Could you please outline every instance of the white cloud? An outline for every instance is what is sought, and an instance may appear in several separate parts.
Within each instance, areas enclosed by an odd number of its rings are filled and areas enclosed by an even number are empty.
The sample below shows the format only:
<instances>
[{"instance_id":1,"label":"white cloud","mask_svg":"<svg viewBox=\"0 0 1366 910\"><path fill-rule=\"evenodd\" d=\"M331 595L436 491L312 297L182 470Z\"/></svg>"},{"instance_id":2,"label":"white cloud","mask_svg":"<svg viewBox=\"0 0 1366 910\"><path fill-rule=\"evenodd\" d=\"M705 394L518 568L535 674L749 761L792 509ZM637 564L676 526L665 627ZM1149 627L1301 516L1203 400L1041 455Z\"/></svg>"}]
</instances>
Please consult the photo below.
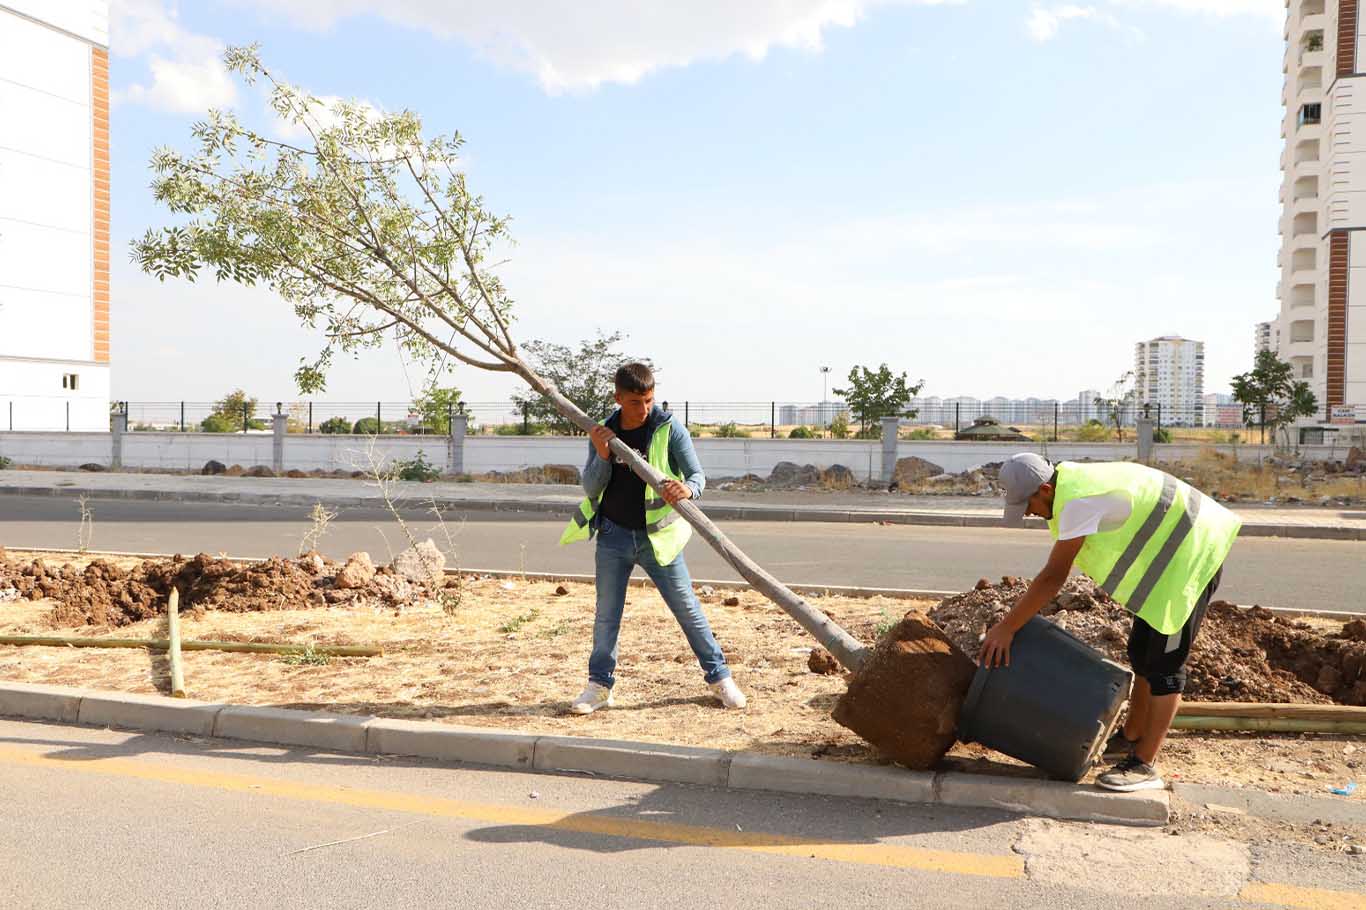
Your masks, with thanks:
<instances>
[{"instance_id":1,"label":"white cloud","mask_svg":"<svg viewBox=\"0 0 1366 910\"><path fill-rule=\"evenodd\" d=\"M574 3L546 3L535 0L505 0L496 4L475 0L392 0L380 6L365 0L247 0L269 13L282 13L307 27L322 28L354 15L371 14L408 27L463 41L502 66L533 74L547 92L589 89L608 83L631 84L660 69L744 54L758 61L776 46L819 51L827 29L853 26L874 6L951 5L964 0L743 0L694 0L688 3L643 3L638 0L580 0Z\"/></svg>"},{"instance_id":2,"label":"white cloud","mask_svg":"<svg viewBox=\"0 0 1366 910\"><path fill-rule=\"evenodd\" d=\"M335 110L336 105L345 101L360 106L365 112L368 120L378 119L384 114L379 107L364 99L346 99L333 95L315 96L317 103L310 106L311 118L320 129L328 129L337 125L341 120ZM308 131L303 125L286 120L278 116L275 111L267 106L268 114L275 119L277 133L283 138L291 140L300 140L308 136Z\"/></svg>"},{"instance_id":3,"label":"white cloud","mask_svg":"<svg viewBox=\"0 0 1366 910\"><path fill-rule=\"evenodd\" d=\"M1184 12L1211 14L1222 17L1242 15L1250 15L1273 19L1279 22L1285 19L1285 6L1283 0L1114 0L1125 5L1152 5L1168 7Z\"/></svg>"},{"instance_id":4,"label":"white cloud","mask_svg":"<svg viewBox=\"0 0 1366 910\"><path fill-rule=\"evenodd\" d=\"M116 103L134 103L176 113L199 113L211 107L229 107L237 102L237 89L221 62L222 42L210 37L193 33L179 26L175 7L160 0L114 0L110 11L111 51L122 57L146 57L149 81L135 83L113 91L112 100Z\"/></svg>"},{"instance_id":5,"label":"white cloud","mask_svg":"<svg viewBox=\"0 0 1366 910\"><path fill-rule=\"evenodd\" d=\"M1075 19L1091 19L1096 17L1096 9L1092 7L1081 7L1073 5L1050 8L1033 6L1026 27L1031 37L1038 42L1046 42L1055 37L1064 22Z\"/></svg>"}]
</instances>

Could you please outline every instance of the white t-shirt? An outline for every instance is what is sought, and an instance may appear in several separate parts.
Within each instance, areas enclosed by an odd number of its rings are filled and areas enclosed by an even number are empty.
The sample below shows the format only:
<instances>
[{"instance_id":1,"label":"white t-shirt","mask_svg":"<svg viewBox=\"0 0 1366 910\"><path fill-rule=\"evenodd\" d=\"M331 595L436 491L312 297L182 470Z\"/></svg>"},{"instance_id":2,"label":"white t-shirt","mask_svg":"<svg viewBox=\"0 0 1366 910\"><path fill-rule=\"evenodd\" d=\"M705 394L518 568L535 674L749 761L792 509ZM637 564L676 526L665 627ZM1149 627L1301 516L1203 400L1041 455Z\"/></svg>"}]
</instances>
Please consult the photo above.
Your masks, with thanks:
<instances>
[{"instance_id":1,"label":"white t-shirt","mask_svg":"<svg viewBox=\"0 0 1366 910\"><path fill-rule=\"evenodd\" d=\"M1059 518L1059 540L1070 540L1101 532L1117 530L1129 519L1132 511L1132 503L1129 495L1121 490L1099 495L1074 499L1066 503Z\"/></svg>"}]
</instances>

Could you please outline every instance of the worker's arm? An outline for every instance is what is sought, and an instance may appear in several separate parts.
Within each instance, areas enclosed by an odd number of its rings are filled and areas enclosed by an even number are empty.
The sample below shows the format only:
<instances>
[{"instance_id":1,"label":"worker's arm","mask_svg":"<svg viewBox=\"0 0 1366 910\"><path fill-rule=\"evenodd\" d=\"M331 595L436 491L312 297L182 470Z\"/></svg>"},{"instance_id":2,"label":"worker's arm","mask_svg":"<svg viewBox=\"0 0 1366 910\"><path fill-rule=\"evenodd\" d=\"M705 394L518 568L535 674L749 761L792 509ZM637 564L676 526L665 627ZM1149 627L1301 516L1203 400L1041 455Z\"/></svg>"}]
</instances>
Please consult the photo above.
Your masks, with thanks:
<instances>
[{"instance_id":1,"label":"worker's arm","mask_svg":"<svg viewBox=\"0 0 1366 910\"><path fill-rule=\"evenodd\" d=\"M1073 563L1086 538L1078 538L1056 541L1044 568L1034 579L1026 592L1003 618L988 631L979 654L979 663L984 667L1010 666L1010 648L1014 635L1035 615L1056 596L1066 582Z\"/></svg>"},{"instance_id":2,"label":"worker's arm","mask_svg":"<svg viewBox=\"0 0 1366 910\"><path fill-rule=\"evenodd\" d=\"M597 425L590 433L590 439L588 460L582 473L582 483L588 498L595 499L603 494L612 476L612 455L609 447L610 441L615 434L605 426Z\"/></svg>"}]
</instances>

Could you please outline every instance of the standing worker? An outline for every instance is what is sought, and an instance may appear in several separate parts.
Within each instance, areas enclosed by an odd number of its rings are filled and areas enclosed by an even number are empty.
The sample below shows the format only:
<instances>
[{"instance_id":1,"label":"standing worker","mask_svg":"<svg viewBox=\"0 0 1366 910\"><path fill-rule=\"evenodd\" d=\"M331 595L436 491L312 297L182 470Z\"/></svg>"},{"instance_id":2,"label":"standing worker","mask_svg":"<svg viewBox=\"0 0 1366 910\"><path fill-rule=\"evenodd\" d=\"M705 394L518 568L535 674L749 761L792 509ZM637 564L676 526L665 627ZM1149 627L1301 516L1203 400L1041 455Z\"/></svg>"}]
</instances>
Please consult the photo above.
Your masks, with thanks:
<instances>
[{"instance_id":1,"label":"standing worker","mask_svg":"<svg viewBox=\"0 0 1366 910\"><path fill-rule=\"evenodd\" d=\"M686 427L654 404L655 379L648 365L631 362L616 370L614 398L619 408L591 431L589 457L582 476L587 495L561 537L561 544L597 537L595 564L596 612L587 687L571 704L571 710L582 715L613 704L618 637L630 575L637 564L646 572L681 626L712 691L726 708L743 708L747 700L735 681L696 597L682 552L693 530L672 507L678 501L700 497L706 481ZM661 497L609 450L613 437L632 447L666 478Z\"/></svg>"},{"instance_id":2,"label":"standing worker","mask_svg":"<svg viewBox=\"0 0 1366 910\"><path fill-rule=\"evenodd\" d=\"M1106 743L1105 756L1119 761L1096 779L1101 788L1124 792L1165 787L1154 765L1180 702L1187 678L1186 662L1210 600L1219 583L1223 564L1242 525L1239 517L1189 485L1161 471L1137 463L1059 463L1056 467L1034 453L1013 455L1000 469L1007 524L1022 525L1026 514L1046 519L1054 544L1046 565L1004 618L987 631L978 662L987 669L1009 665L1011 641L1018 630L1056 596L1074 566L1135 615L1127 652L1136 678L1127 721Z\"/></svg>"}]
</instances>

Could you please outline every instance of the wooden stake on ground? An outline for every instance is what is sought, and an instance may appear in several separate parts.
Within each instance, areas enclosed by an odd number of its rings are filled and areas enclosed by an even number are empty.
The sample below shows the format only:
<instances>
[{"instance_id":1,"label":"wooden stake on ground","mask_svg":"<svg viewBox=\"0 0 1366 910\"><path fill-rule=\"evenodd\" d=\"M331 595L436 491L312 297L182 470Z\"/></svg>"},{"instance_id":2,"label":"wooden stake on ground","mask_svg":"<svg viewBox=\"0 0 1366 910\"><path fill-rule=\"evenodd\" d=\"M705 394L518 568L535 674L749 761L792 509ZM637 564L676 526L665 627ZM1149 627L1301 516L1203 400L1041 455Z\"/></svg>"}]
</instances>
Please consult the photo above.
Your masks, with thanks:
<instances>
[{"instance_id":1,"label":"wooden stake on ground","mask_svg":"<svg viewBox=\"0 0 1366 910\"><path fill-rule=\"evenodd\" d=\"M182 649L187 651L206 650L245 653L300 654L306 653L342 657L357 657L382 656L383 651L379 646L317 645L186 640L181 642ZM8 635L0 637L0 645L114 648L143 648L153 650L168 650L170 645L167 639L140 639L102 638L79 636L41 636Z\"/></svg>"},{"instance_id":2,"label":"wooden stake on ground","mask_svg":"<svg viewBox=\"0 0 1366 910\"><path fill-rule=\"evenodd\" d=\"M171 693L173 697L186 698L181 645L179 615L179 599L178 588L173 586L169 596L167 617L168 617L169 658L171 681Z\"/></svg>"}]
</instances>

